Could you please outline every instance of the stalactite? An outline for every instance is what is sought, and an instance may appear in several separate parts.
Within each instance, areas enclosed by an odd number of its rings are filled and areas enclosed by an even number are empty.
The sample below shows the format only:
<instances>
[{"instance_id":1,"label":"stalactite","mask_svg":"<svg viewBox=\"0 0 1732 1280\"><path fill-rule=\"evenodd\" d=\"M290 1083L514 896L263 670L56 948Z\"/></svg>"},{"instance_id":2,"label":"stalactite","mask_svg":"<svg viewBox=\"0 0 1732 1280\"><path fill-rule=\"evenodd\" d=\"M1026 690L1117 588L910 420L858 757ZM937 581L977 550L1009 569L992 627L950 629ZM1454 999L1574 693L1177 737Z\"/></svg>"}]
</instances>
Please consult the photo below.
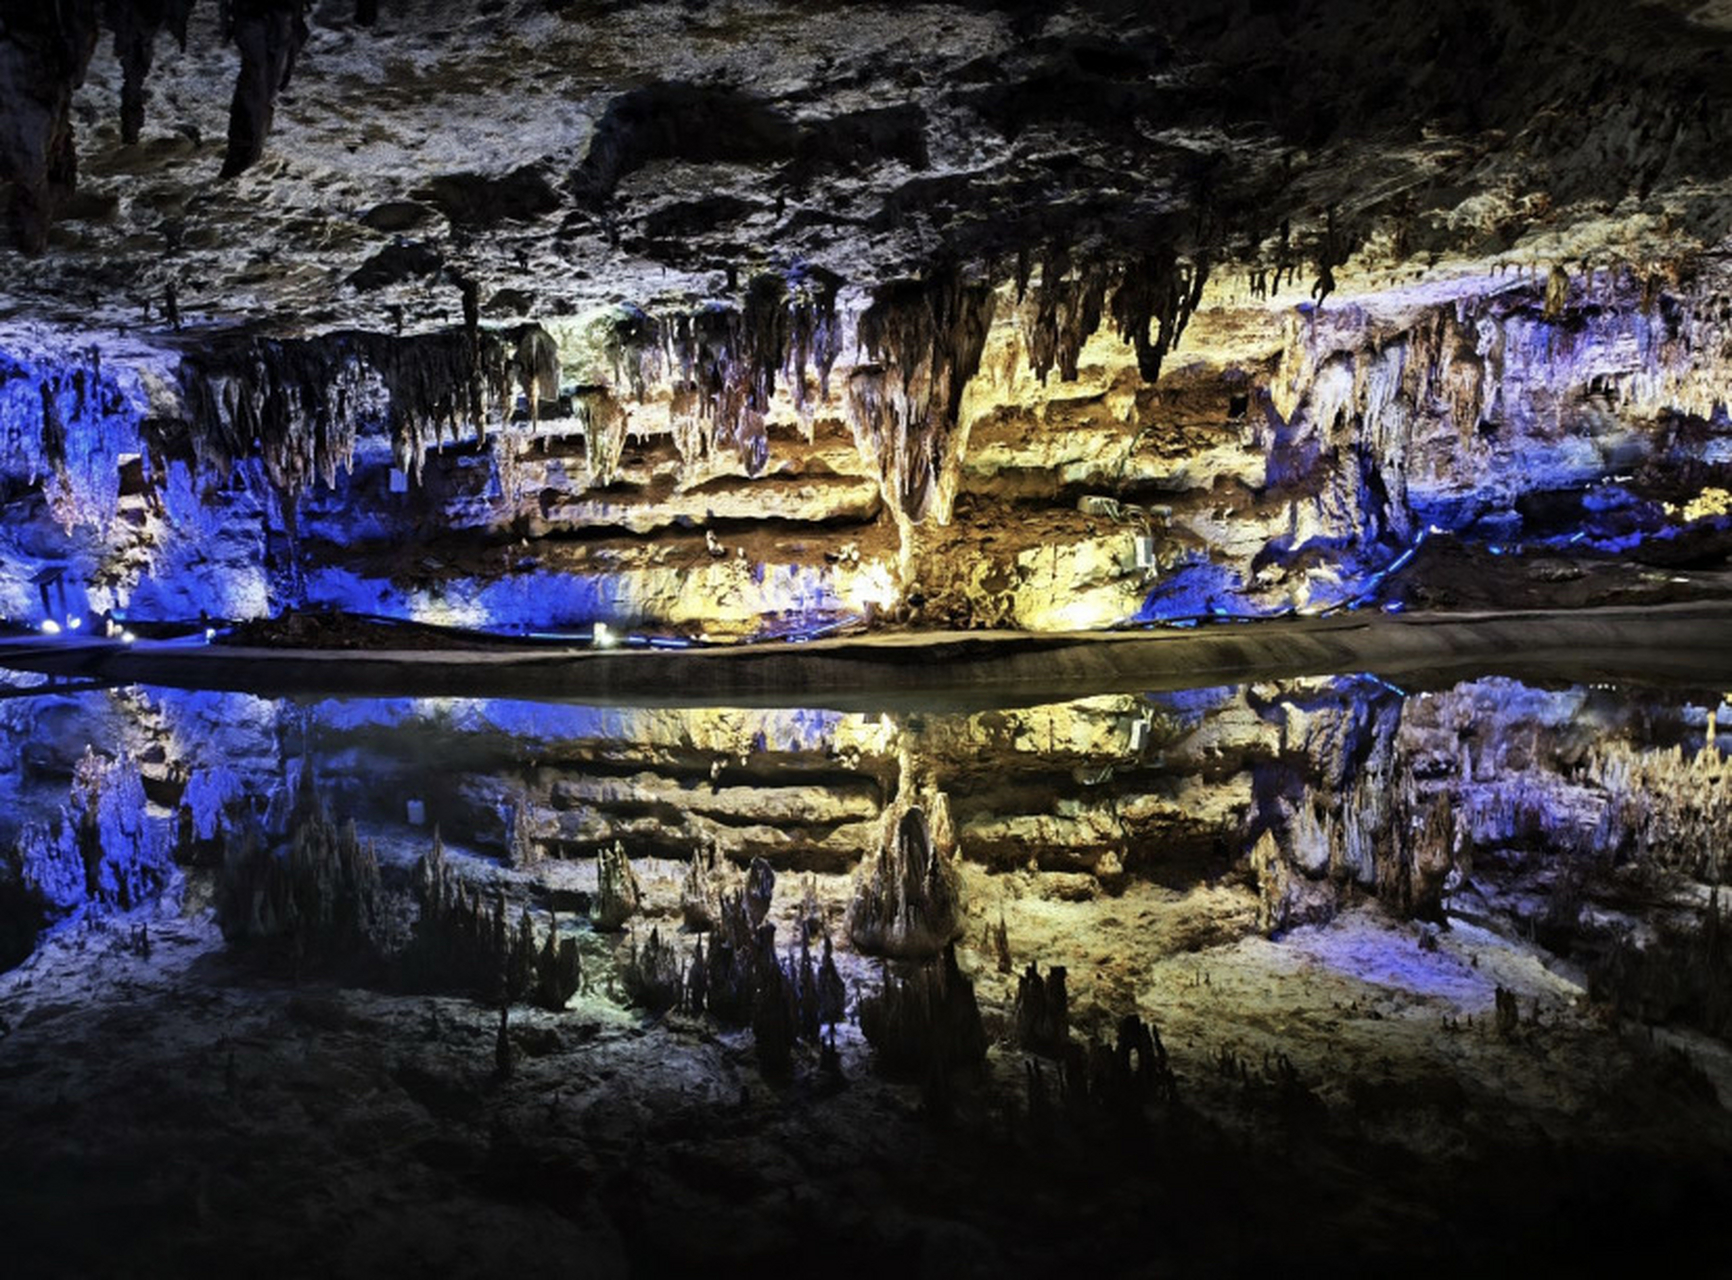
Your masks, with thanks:
<instances>
[{"instance_id":1,"label":"stalactite","mask_svg":"<svg viewBox=\"0 0 1732 1280\"><path fill-rule=\"evenodd\" d=\"M104 16L114 36L114 52L123 69L121 104L121 134L123 142L130 144L138 142L145 115L146 82L154 59L154 48L159 32L166 27L173 35L182 51L186 51L188 19L195 0L105 0Z\"/></svg>"},{"instance_id":2,"label":"stalactite","mask_svg":"<svg viewBox=\"0 0 1732 1280\"><path fill-rule=\"evenodd\" d=\"M309 0L225 0L225 23L228 35L240 53L241 63L230 108L227 148L220 176L227 180L252 166L260 158L272 124L276 97L290 82L296 57L310 34L305 15Z\"/></svg>"},{"instance_id":3,"label":"stalactite","mask_svg":"<svg viewBox=\"0 0 1732 1280\"><path fill-rule=\"evenodd\" d=\"M881 287L859 321L859 340L869 364L857 366L848 381L847 415L858 449L876 466L885 500L906 519L948 521L964 447L960 411L966 386L977 371L995 307L995 294L989 285L966 283L960 272L952 268L918 281L904 281Z\"/></svg>"},{"instance_id":4,"label":"stalactite","mask_svg":"<svg viewBox=\"0 0 1732 1280\"><path fill-rule=\"evenodd\" d=\"M1055 363L1064 382L1077 379L1081 348L1101 326L1107 289L1113 274L1109 265L1093 263L1074 266L1069 251L1062 246L1053 246L1043 256L1039 281L1034 291L1032 306L1024 308L1023 325L1025 346L1030 367L1043 384ZM1026 278L1019 280L1019 302L1026 287Z\"/></svg>"},{"instance_id":5,"label":"stalactite","mask_svg":"<svg viewBox=\"0 0 1732 1280\"><path fill-rule=\"evenodd\" d=\"M337 469L348 466L358 435L377 423L388 428L399 467L418 475L425 450L468 425L484 438L489 423L510 422L521 390L531 404L557 394L558 374L552 339L535 325L508 332L454 330L404 337L347 331L303 339L248 339L204 349L183 360L180 378L198 456L221 470L256 454L279 490L293 494L317 478L334 485Z\"/></svg>"},{"instance_id":6,"label":"stalactite","mask_svg":"<svg viewBox=\"0 0 1732 1280\"><path fill-rule=\"evenodd\" d=\"M1152 1023L1146 1023L1134 1012L1120 1019L1115 1045L1109 1053L1091 1055L1091 1094L1109 1108L1136 1107L1151 1102L1171 1104L1177 1097L1177 1080L1157 1027Z\"/></svg>"},{"instance_id":7,"label":"stalactite","mask_svg":"<svg viewBox=\"0 0 1732 1280\"><path fill-rule=\"evenodd\" d=\"M72 94L82 83L97 41L98 0L60 0L51 4L9 6L0 35L0 180L11 183L11 216L18 245L26 253L39 253L45 248L54 204L72 193L76 185L77 161L71 113Z\"/></svg>"},{"instance_id":8,"label":"stalactite","mask_svg":"<svg viewBox=\"0 0 1732 1280\"><path fill-rule=\"evenodd\" d=\"M43 457L52 467L64 467L66 458L66 429L59 410L56 397L48 382L40 383L40 392L42 409L41 447Z\"/></svg>"},{"instance_id":9,"label":"stalactite","mask_svg":"<svg viewBox=\"0 0 1732 1280\"><path fill-rule=\"evenodd\" d=\"M726 1026L750 1025L760 1069L771 1078L783 1078L790 1072L792 1048L800 1040L817 1046L822 1028L842 1019L846 996L827 941L821 965L813 965L809 939L803 934L784 963L776 956L775 927L766 921L774 877L761 873L747 880L746 887L725 894L706 949L702 938L695 948L682 985L670 976L670 990L683 992L688 1010L707 1013ZM767 874L769 867L758 860L753 867Z\"/></svg>"},{"instance_id":10,"label":"stalactite","mask_svg":"<svg viewBox=\"0 0 1732 1280\"><path fill-rule=\"evenodd\" d=\"M1407 795L1393 825L1394 830L1378 869L1377 883L1379 895L1402 917L1441 921L1443 885L1454 862L1456 840L1453 806L1448 796L1438 795L1423 803L1415 796Z\"/></svg>"},{"instance_id":11,"label":"stalactite","mask_svg":"<svg viewBox=\"0 0 1732 1280\"><path fill-rule=\"evenodd\" d=\"M1140 374L1146 383L1157 381L1165 356L1177 344L1201 298L1208 271L1207 259L1199 254L1190 263L1182 262L1170 247L1160 247L1125 265L1114 288L1110 308L1120 340L1133 344Z\"/></svg>"},{"instance_id":12,"label":"stalactite","mask_svg":"<svg viewBox=\"0 0 1732 1280\"><path fill-rule=\"evenodd\" d=\"M782 368L803 427L809 434L816 406L829 401L831 372L841 352L841 331L836 312L837 297L842 283L840 277L816 267L805 267L789 275L788 342ZM806 369L814 370L818 385L818 400L814 403L806 384Z\"/></svg>"},{"instance_id":13,"label":"stalactite","mask_svg":"<svg viewBox=\"0 0 1732 1280\"><path fill-rule=\"evenodd\" d=\"M708 461L722 453L734 456L750 475L760 473L769 460L765 422L781 378L804 427L809 428L816 406L828 398L830 373L840 351L840 329L835 312L840 278L810 266L786 274L763 273L750 278L740 305L716 302L696 310L655 317L635 307L621 309L603 343L613 371L613 393L644 401L653 390L665 388L669 398L670 426L688 474L701 481ZM820 395L814 402L807 387L808 370L816 375Z\"/></svg>"},{"instance_id":14,"label":"stalactite","mask_svg":"<svg viewBox=\"0 0 1732 1280\"><path fill-rule=\"evenodd\" d=\"M630 422L629 414L610 391L604 388L586 388L579 391L573 400L574 413L583 430L585 467L590 483L604 487L612 482L623 454Z\"/></svg>"}]
</instances>

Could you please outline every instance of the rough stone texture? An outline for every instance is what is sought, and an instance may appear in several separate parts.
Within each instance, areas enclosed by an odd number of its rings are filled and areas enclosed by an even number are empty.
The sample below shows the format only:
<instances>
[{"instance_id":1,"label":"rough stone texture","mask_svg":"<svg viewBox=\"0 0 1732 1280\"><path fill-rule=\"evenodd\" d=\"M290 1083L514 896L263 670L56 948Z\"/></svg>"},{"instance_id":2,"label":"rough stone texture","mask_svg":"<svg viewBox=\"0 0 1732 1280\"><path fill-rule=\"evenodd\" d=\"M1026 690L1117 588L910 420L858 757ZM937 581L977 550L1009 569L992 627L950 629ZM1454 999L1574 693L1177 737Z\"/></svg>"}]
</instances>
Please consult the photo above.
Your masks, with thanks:
<instances>
[{"instance_id":1,"label":"rough stone texture","mask_svg":"<svg viewBox=\"0 0 1732 1280\"><path fill-rule=\"evenodd\" d=\"M730 636L886 621L1065 629L1153 619L1327 608L1377 595L1390 568L1427 575L1406 603L1447 603L1471 574L1433 573L1437 545L1496 549L1507 595L1569 601L1675 588L1600 572L1606 562L1698 569L1724 564L1728 514L1701 499L1732 484L1723 332L1728 93L1716 69L1729 35L1711 10L1614 4L1401 11L1368 4L847 6L618 4L240 5L226 30L212 4L116 1L10 20L0 35L0 174L11 186L16 250L0 250L0 466L8 479L0 614L34 621L32 572L68 564L76 602L154 617L257 617L307 603L482 626L645 625Z\"/></svg>"}]
</instances>

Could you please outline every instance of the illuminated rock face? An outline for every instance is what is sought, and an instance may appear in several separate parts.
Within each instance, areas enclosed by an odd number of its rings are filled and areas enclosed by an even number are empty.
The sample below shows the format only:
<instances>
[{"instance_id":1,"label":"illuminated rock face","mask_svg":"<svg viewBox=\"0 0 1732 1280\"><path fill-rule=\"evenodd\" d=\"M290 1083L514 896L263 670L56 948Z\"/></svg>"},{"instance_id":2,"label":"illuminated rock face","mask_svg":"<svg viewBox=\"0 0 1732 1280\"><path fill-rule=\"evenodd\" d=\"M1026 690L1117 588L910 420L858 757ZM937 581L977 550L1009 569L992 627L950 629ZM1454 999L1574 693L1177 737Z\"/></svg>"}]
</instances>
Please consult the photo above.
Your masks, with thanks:
<instances>
[{"instance_id":1,"label":"illuminated rock face","mask_svg":"<svg viewBox=\"0 0 1732 1280\"><path fill-rule=\"evenodd\" d=\"M977 4L812 13L763 0L716 13L648 3L606 16L574 4L485 13L452 2L379 12L261 1L226 33L210 4L63 5L0 36L0 154L13 243L0 278L0 474L6 479L0 616L38 622L33 573L67 564L74 602L151 618L255 617L310 603L466 625L546 628L605 621L734 637L860 621L1052 629L1325 608L1382 598L1386 575L1406 573L1399 600L1448 604L1461 590L1436 583L1438 556L1503 557L1517 598L1555 596L1583 556L1678 567L1724 560L1732 479L1721 257L1732 193L1715 130L1732 125L1715 20L1605 2L1574 7L1567 39L1528 14L1402 21L1371 5L1172 5L1144 14L1089 1L1035 14ZM1497 96L1461 91L1496 72ZM1375 86L1354 68L1397 68Z\"/></svg>"},{"instance_id":2,"label":"illuminated rock face","mask_svg":"<svg viewBox=\"0 0 1732 1280\"><path fill-rule=\"evenodd\" d=\"M31 616L30 573L68 558L96 607L126 606L143 617L254 617L290 604L317 604L472 626L567 625L599 619L733 634L888 615L915 602L922 622L1077 630L1140 619L1313 610L1368 599L1428 536L1448 533L1473 546L1703 563L1724 555L1732 434L1712 388L1721 367L1710 329L1671 294L1647 312L1628 279L1608 275L1595 310L1548 322L1527 285L1485 281L1483 298L1386 315L1376 299L1304 315L1207 292L1184 345L1153 390L1141 382L1130 347L1102 334L1080 349L1076 382L1035 380L1015 304L1007 295L954 411L893 406L859 409L867 351L854 347L828 371L829 396L807 363L798 405L783 378L743 447L716 406L695 418L680 384L587 390L583 343L568 337L539 373L525 344L555 339L539 330L503 350L499 384L468 381L462 355L430 415L403 414L362 353L333 342L306 403L344 403L347 420L290 418L262 454L242 441L261 429L241 409L270 401L281 372L262 391L183 365L179 393L138 367L20 363L1 392L14 451L6 611ZM492 408L493 427L478 441L452 403L471 391ZM916 354L915 384L928 386L932 354ZM165 424L164 412L190 413L192 427Z\"/></svg>"}]
</instances>

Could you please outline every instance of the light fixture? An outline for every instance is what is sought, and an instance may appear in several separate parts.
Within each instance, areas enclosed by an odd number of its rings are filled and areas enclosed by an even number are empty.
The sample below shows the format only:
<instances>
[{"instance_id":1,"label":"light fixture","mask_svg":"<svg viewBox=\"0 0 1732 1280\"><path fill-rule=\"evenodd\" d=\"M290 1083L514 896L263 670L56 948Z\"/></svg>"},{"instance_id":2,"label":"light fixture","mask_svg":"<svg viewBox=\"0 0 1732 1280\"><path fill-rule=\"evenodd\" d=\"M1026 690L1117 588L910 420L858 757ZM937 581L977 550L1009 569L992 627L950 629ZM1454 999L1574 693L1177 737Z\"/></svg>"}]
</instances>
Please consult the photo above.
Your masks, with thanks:
<instances>
[{"instance_id":1,"label":"light fixture","mask_svg":"<svg viewBox=\"0 0 1732 1280\"><path fill-rule=\"evenodd\" d=\"M55 635L60 634L62 629L57 621L51 619L45 619L41 625L42 632L49 635Z\"/></svg>"},{"instance_id":2,"label":"light fixture","mask_svg":"<svg viewBox=\"0 0 1732 1280\"><path fill-rule=\"evenodd\" d=\"M123 643L130 644L136 640L136 636L129 630L122 630L120 638Z\"/></svg>"}]
</instances>

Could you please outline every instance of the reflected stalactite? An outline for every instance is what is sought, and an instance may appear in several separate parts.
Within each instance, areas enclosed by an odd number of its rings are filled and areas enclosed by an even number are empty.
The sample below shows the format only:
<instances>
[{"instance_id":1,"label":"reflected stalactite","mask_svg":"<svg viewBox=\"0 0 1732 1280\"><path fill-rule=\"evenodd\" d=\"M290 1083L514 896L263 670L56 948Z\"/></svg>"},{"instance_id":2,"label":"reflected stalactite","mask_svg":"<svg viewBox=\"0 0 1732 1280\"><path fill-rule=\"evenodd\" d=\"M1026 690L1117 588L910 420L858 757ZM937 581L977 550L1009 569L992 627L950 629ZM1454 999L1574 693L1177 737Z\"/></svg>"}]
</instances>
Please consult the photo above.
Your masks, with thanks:
<instances>
[{"instance_id":1,"label":"reflected stalactite","mask_svg":"<svg viewBox=\"0 0 1732 1280\"><path fill-rule=\"evenodd\" d=\"M628 921L641 911L643 892L629 858L621 844L617 841L611 846L603 849L598 856L597 873L598 888L592 907L592 919L597 931L616 932L624 928Z\"/></svg>"},{"instance_id":2,"label":"reflected stalactite","mask_svg":"<svg viewBox=\"0 0 1732 1280\"><path fill-rule=\"evenodd\" d=\"M19 838L19 871L22 884L40 899L51 914L61 915L86 906L126 911L152 900L167 883L171 863L164 840L146 822L146 798L138 763L127 754L109 760L88 747L74 768L70 796L55 819L45 825L26 827Z\"/></svg>"},{"instance_id":3,"label":"reflected stalactite","mask_svg":"<svg viewBox=\"0 0 1732 1280\"><path fill-rule=\"evenodd\" d=\"M378 955L382 887L377 853L371 843L360 840L352 819L340 825L331 816L308 771L296 797L284 851L273 848L257 828L249 826L231 838L220 874L217 915L224 936L230 943L257 948L299 966L367 962Z\"/></svg>"},{"instance_id":4,"label":"reflected stalactite","mask_svg":"<svg viewBox=\"0 0 1732 1280\"><path fill-rule=\"evenodd\" d=\"M858 1015L862 1033L871 1046L879 1069L889 1075L929 1081L978 1070L989 1046L972 980L959 968L955 946L947 946L940 957L903 969L885 967L879 991L860 999Z\"/></svg>"},{"instance_id":5,"label":"reflected stalactite","mask_svg":"<svg viewBox=\"0 0 1732 1280\"><path fill-rule=\"evenodd\" d=\"M683 876L680 902L683 922L688 931L701 932L716 928L721 920L723 901L743 888L743 882L739 872L714 841L703 841L692 853Z\"/></svg>"},{"instance_id":6,"label":"reflected stalactite","mask_svg":"<svg viewBox=\"0 0 1732 1280\"><path fill-rule=\"evenodd\" d=\"M630 1003L653 1014L660 1014L682 1002L685 988L685 970L679 953L671 942L663 940L659 927L652 927L646 939L633 938L619 972L622 990Z\"/></svg>"},{"instance_id":7,"label":"reflected stalactite","mask_svg":"<svg viewBox=\"0 0 1732 1280\"><path fill-rule=\"evenodd\" d=\"M549 1012L562 1010L581 986L584 972L576 938L562 933L557 915L550 918L546 935L538 942L537 927L527 906L520 909L515 929L510 926L506 897L496 884L491 892L458 871L436 830L430 848L416 861L411 874L412 893L419 910L407 944L387 951L394 983L414 991L465 993L493 1006L529 1000Z\"/></svg>"},{"instance_id":8,"label":"reflected stalactite","mask_svg":"<svg viewBox=\"0 0 1732 1280\"><path fill-rule=\"evenodd\" d=\"M858 875L848 917L848 935L861 953L907 959L934 957L960 935L963 927L959 883L948 852L936 842L924 809L914 806L888 813L886 828L894 831L870 866Z\"/></svg>"},{"instance_id":9,"label":"reflected stalactite","mask_svg":"<svg viewBox=\"0 0 1732 1280\"><path fill-rule=\"evenodd\" d=\"M1012 1019L1016 1044L1022 1049L1045 1056L1063 1059L1070 1045L1069 1002L1066 987L1067 969L1061 965L1051 966L1044 978L1032 961L1018 980Z\"/></svg>"}]
</instances>

